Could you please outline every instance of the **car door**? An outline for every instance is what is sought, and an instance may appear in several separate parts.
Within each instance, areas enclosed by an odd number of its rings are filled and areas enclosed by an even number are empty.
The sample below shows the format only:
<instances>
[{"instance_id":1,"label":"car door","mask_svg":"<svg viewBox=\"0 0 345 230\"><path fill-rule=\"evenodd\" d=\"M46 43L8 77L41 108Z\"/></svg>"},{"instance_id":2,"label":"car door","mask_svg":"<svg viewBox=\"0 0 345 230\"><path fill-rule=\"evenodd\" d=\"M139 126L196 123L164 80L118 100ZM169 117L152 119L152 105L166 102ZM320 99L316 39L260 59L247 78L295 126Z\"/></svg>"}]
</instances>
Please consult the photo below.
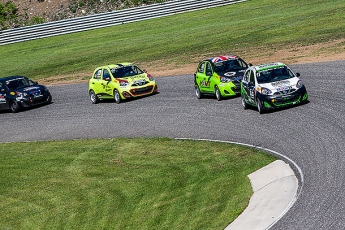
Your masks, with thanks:
<instances>
[{"instance_id":1,"label":"car door","mask_svg":"<svg viewBox=\"0 0 345 230\"><path fill-rule=\"evenodd\" d=\"M199 74L198 78L200 89L202 92L207 93L212 93L214 88L214 83L212 82L213 70L211 65L212 64L207 61L203 62L203 72Z\"/></svg>"},{"instance_id":2,"label":"car door","mask_svg":"<svg viewBox=\"0 0 345 230\"><path fill-rule=\"evenodd\" d=\"M8 101L6 98L6 93L7 93L4 85L1 81L0 83L0 109L7 109L9 108Z\"/></svg>"},{"instance_id":3,"label":"car door","mask_svg":"<svg viewBox=\"0 0 345 230\"><path fill-rule=\"evenodd\" d=\"M195 73L195 77L194 82L195 80L194 84L198 86L200 90L205 87L205 77L206 79L205 72L205 62L200 62Z\"/></svg>"},{"instance_id":4,"label":"car door","mask_svg":"<svg viewBox=\"0 0 345 230\"><path fill-rule=\"evenodd\" d=\"M255 81L254 74L255 74L253 70L252 69L248 69L245 73L244 78L242 81L242 84L244 92L246 96L246 101L247 99L249 103L250 102L254 103L255 93Z\"/></svg>"},{"instance_id":5,"label":"car door","mask_svg":"<svg viewBox=\"0 0 345 230\"><path fill-rule=\"evenodd\" d=\"M91 89L96 93L94 94L98 95L103 93L103 88L101 84L101 81L103 69L101 68L97 68L99 69L95 70L93 75L91 79L90 80L90 89Z\"/></svg>"},{"instance_id":6,"label":"car door","mask_svg":"<svg viewBox=\"0 0 345 230\"><path fill-rule=\"evenodd\" d=\"M106 95L111 96L113 95L113 87L112 89L110 82L111 84L111 78L110 71L106 68L104 68L102 74L101 83L102 89L102 93Z\"/></svg>"}]
</instances>

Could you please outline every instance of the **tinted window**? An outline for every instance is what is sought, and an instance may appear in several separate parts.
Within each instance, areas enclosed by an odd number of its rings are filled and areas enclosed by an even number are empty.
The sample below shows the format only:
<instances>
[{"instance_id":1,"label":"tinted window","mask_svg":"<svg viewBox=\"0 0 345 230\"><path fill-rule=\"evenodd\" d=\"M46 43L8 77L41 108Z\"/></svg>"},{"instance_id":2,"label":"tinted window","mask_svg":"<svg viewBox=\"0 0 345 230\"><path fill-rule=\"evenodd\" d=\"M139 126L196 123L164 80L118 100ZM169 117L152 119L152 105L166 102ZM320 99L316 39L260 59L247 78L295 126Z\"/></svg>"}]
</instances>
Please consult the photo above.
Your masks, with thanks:
<instances>
[{"instance_id":1,"label":"tinted window","mask_svg":"<svg viewBox=\"0 0 345 230\"><path fill-rule=\"evenodd\" d=\"M215 68L215 72L227 72L234 71L243 70L248 68L247 64L241 59L232 59L224 61L220 62L217 62L213 63L213 64Z\"/></svg>"},{"instance_id":2,"label":"tinted window","mask_svg":"<svg viewBox=\"0 0 345 230\"><path fill-rule=\"evenodd\" d=\"M257 77L258 83L267 83L284 80L294 77L292 71L285 66L283 67L272 69L264 70L257 73Z\"/></svg>"}]
</instances>

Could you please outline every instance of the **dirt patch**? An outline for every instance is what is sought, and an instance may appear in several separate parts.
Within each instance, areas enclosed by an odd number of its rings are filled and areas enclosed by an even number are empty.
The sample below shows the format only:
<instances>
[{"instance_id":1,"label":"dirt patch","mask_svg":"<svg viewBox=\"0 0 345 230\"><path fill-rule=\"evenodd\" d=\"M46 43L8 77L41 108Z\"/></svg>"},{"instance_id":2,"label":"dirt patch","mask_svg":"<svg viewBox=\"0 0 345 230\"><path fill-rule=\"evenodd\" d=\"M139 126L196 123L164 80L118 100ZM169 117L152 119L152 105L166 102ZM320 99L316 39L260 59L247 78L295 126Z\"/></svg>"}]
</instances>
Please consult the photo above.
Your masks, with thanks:
<instances>
[{"instance_id":1,"label":"dirt patch","mask_svg":"<svg viewBox=\"0 0 345 230\"><path fill-rule=\"evenodd\" d=\"M258 48L257 53L262 54L259 56L249 55L245 56L239 55L249 63L256 64L279 61L288 64L299 64L315 62L321 62L339 60L345 60L345 39L335 40L336 41L322 43L306 46L296 46L284 49L266 50L263 48ZM198 63L192 63L177 67L174 65L161 64L157 63L141 63L140 66L148 66L147 71L155 77L172 76L187 74L193 74ZM74 74L59 76L53 76L40 81L40 83L48 85L55 85L79 83L87 83L92 74L93 73L79 73L78 75ZM200 56L200 60L204 58Z\"/></svg>"}]
</instances>

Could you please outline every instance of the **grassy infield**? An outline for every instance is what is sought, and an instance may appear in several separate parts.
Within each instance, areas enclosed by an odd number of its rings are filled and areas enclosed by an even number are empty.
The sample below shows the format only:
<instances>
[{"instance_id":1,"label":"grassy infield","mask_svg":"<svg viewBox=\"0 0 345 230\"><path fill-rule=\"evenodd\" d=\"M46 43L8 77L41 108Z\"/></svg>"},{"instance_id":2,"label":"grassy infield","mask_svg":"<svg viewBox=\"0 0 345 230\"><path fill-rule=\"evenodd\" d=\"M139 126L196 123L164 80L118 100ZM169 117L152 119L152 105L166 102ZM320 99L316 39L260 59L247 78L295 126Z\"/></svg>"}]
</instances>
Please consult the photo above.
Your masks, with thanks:
<instances>
[{"instance_id":1,"label":"grassy infield","mask_svg":"<svg viewBox=\"0 0 345 230\"><path fill-rule=\"evenodd\" d=\"M251 195L251 187L246 175L274 160L272 156L239 146L225 144L175 140L162 138L149 140L139 139L119 139L64 141L6 144L0 144L1 171L0 180L0 229L7 229L157 229L222 229L245 208ZM88 78L94 68L99 65L127 60L152 68L159 63L180 67L186 64L197 62L200 58L214 54L235 53L245 57L268 54L276 49L314 44L344 38L345 29L343 0L326 1L322 0L251 0L244 3L103 29L4 46L0 46L2 75L22 74L37 80L54 76L70 76Z\"/></svg>"}]
</instances>

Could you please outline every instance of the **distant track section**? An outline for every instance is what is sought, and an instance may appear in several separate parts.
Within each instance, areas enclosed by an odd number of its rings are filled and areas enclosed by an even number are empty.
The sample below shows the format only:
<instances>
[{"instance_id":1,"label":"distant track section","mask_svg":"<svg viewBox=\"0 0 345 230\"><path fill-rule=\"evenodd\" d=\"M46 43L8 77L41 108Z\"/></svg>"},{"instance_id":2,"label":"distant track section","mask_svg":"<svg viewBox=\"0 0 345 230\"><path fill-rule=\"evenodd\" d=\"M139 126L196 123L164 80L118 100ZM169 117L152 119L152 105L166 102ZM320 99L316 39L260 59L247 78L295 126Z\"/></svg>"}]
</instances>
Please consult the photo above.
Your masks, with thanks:
<instances>
[{"instance_id":1,"label":"distant track section","mask_svg":"<svg viewBox=\"0 0 345 230\"><path fill-rule=\"evenodd\" d=\"M172 1L144 6L115 11L106 13L98 14L75 18L46 23L30 26L1 31L0 32L0 45L3 45L32 40L48 37L84 31L112 26L121 24L128 23L161 17L187 12L222 6L247 1L245 0L175 0Z\"/></svg>"}]
</instances>

